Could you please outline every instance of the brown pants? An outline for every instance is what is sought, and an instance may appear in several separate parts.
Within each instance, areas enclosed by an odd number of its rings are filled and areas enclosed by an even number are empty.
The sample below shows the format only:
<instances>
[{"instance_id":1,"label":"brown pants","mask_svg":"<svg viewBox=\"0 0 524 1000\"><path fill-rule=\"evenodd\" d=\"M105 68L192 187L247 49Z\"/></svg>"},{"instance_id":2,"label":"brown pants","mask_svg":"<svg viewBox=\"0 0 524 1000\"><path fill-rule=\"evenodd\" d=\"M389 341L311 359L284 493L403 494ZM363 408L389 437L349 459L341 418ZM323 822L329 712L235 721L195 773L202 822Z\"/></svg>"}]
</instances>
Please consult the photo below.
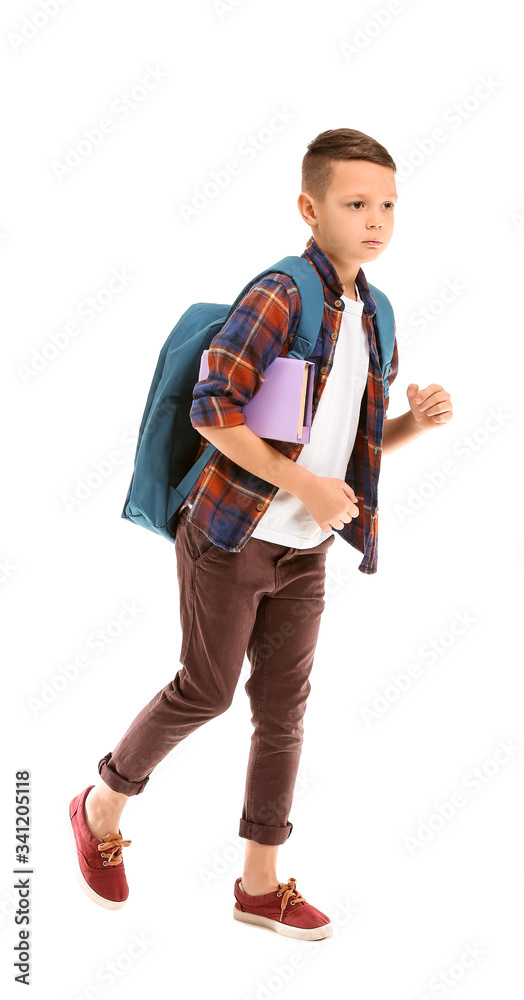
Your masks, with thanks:
<instances>
[{"instance_id":1,"label":"brown pants","mask_svg":"<svg viewBox=\"0 0 524 1000\"><path fill-rule=\"evenodd\" d=\"M197 528L187 521L187 508L180 514L175 541L180 600L180 616L183 637L180 658L183 668L138 714L112 753L106 754L98 763L98 772L111 789L131 796L142 792L154 767L191 732L228 709L232 701L247 651L252 673L244 686L250 700L253 728L239 836L269 845L281 845L290 835L293 824L288 820L303 742L303 718L311 686L309 680L324 605L325 563L327 549L334 543L334 534L313 548L297 549L251 537L240 552L230 552L215 545Z\"/></svg>"}]
</instances>

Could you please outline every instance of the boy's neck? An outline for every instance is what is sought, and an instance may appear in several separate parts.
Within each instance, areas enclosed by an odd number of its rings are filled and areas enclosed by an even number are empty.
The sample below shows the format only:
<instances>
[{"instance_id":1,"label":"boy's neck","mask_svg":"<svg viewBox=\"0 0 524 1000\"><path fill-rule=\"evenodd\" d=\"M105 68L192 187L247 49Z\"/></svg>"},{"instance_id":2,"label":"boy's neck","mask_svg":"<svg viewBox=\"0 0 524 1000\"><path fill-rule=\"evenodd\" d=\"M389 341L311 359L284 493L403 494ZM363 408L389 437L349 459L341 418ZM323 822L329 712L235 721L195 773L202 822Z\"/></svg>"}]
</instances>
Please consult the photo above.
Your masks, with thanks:
<instances>
[{"instance_id":1,"label":"boy's neck","mask_svg":"<svg viewBox=\"0 0 524 1000\"><path fill-rule=\"evenodd\" d=\"M354 301L358 301L357 295L355 290L356 280L356 275L360 269L360 265L349 270L348 266L342 261L337 262L336 255L329 252L323 247L315 235L313 237L322 251L326 255L337 272L339 278L344 290L342 294L346 297Z\"/></svg>"},{"instance_id":2,"label":"boy's neck","mask_svg":"<svg viewBox=\"0 0 524 1000\"><path fill-rule=\"evenodd\" d=\"M355 300L357 300L356 287L356 275L360 269L360 265L355 271L350 274L342 274L335 263L332 261L333 265L337 271L337 273L343 286L343 295L348 298Z\"/></svg>"}]
</instances>

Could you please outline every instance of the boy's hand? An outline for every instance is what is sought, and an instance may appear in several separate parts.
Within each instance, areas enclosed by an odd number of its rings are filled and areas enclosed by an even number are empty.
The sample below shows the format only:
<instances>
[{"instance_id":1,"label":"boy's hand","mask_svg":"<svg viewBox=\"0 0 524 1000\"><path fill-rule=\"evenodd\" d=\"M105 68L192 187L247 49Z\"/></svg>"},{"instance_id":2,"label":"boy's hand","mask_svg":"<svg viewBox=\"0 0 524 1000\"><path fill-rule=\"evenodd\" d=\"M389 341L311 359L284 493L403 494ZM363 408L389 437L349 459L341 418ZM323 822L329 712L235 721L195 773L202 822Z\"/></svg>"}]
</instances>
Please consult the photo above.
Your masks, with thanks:
<instances>
[{"instance_id":1,"label":"boy's hand","mask_svg":"<svg viewBox=\"0 0 524 1000\"><path fill-rule=\"evenodd\" d=\"M357 498L352 488L343 480L333 477L321 477L314 474L301 492L299 498L321 529L326 532L330 532L332 528L341 529L345 523L349 523L359 512L356 504Z\"/></svg>"},{"instance_id":2,"label":"boy's hand","mask_svg":"<svg viewBox=\"0 0 524 1000\"><path fill-rule=\"evenodd\" d=\"M407 388L407 396L412 415L418 427L422 430L426 430L433 426L447 423L452 419L453 411L449 393L440 385L433 383L424 389L420 390L418 384L411 383Z\"/></svg>"}]
</instances>

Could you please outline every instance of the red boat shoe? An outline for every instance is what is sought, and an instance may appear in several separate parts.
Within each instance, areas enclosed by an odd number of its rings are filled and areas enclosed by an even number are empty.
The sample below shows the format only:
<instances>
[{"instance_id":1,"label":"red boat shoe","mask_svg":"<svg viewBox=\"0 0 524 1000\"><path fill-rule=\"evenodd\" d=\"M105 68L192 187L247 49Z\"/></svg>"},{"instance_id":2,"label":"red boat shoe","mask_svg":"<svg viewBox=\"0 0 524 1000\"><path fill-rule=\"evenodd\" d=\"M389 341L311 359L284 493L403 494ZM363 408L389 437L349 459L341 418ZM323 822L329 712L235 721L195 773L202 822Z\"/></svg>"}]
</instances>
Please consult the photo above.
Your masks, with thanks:
<instances>
[{"instance_id":1,"label":"red boat shoe","mask_svg":"<svg viewBox=\"0 0 524 1000\"><path fill-rule=\"evenodd\" d=\"M296 889L296 879L289 878L288 883L278 883L278 890L259 895L249 895L240 889L241 877L235 881L234 892L236 898L233 913L235 919L267 927L285 936L307 940L314 940L330 937L333 933L333 926L328 917L309 903L305 899Z\"/></svg>"},{"instance_id":2,"label":"red boat shoe","mask_svg":"<svg viewBox=\"0 0 524 1000\"><path fill-rule=\"evenodd\" d=\"M129 895L129 889L126 877L121 848L130 844L132 840L122 840L121 831L117 833L108 833L102 840L94 836L88 827L85 810L85 801L89 791L95 786L91 785L86 788L69 803L69 814L76 846L78 866L76 873L78 881L88 896L95 902L108 909L118 909L124 905Z\"/></svg>"}]
</instances>

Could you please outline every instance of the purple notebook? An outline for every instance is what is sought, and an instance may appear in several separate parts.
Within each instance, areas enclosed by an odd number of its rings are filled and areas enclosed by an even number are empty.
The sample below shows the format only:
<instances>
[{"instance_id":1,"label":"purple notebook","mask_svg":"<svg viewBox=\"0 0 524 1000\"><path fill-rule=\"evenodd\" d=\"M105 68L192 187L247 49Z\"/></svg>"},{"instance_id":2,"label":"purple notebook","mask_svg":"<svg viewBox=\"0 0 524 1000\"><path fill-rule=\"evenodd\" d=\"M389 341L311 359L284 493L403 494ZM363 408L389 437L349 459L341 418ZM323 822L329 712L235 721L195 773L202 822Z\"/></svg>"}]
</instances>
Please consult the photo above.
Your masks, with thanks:
<instances>
[{"instance_id":1,"label":"purple notebook","mask_svg":"<svg viewBox=\"0 0 524 1000\"><path fill-rule=\"evenodd\" d=\"M265 380L258 391L242 409L246 417L246 425L259 437L305 444L309 443L312 419L312 405L314 381L314 363L306 360L278 356L266 369L264 373ZM209 367L207 357L208 351L204 349L201 359L199 375L199 382L208 377Z\"/></svg>"}]
</instances>

